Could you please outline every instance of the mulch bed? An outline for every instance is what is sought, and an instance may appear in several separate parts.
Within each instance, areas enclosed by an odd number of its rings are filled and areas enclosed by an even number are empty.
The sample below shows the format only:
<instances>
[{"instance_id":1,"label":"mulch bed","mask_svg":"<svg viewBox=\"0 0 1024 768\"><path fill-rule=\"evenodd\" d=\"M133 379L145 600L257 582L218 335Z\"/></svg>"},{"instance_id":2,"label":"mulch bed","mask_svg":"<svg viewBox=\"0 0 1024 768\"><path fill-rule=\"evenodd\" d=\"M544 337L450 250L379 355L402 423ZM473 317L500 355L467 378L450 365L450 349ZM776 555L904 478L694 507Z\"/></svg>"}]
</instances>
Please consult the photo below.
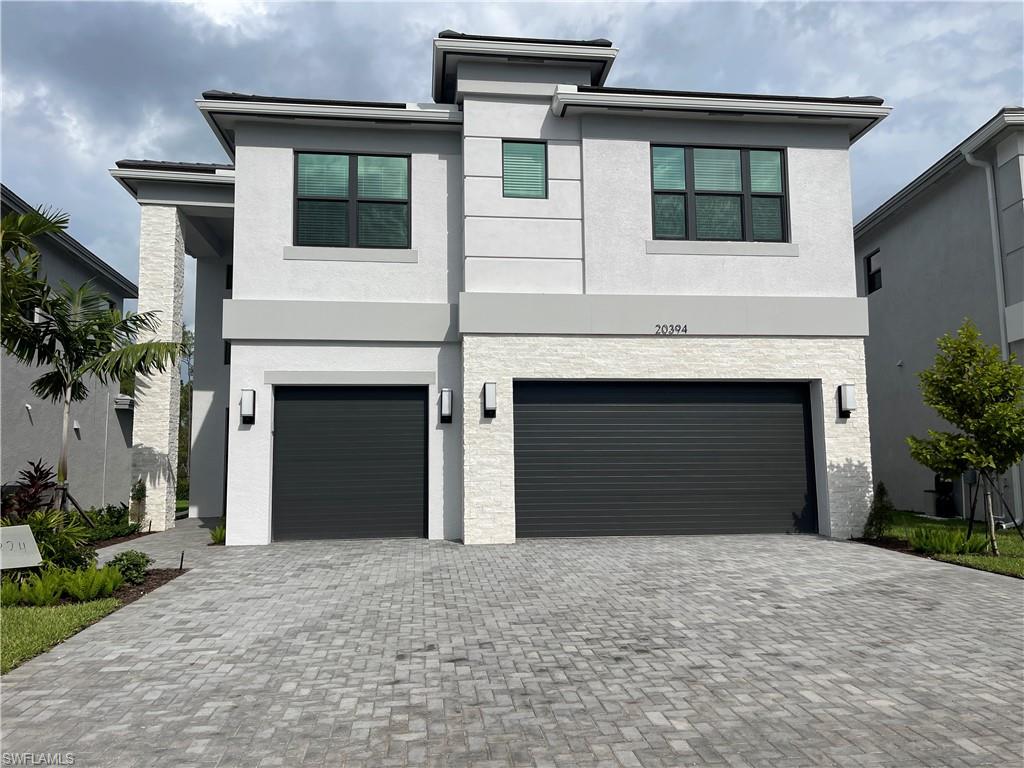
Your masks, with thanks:
<instances>
[{"instance_id":1,"label":"mulch bed","mask_svg":"<svg viewBox=\"0 0 1024 768\"><path fill-rule=\"evenodd\" d=\"M156 532L147 531L143 532L139 532L125 536L117 537L96 541L89 544L90 548L98 549L150 535Z\"/></svg>"},{"instance_id":2,"label":"mulch bed","mask_svg":"<svg viewBox=\"0 0 1024 768\"><path fill-rule=\"evenodd\" d=\"M923 555L915 551L911 548L906 540L892 537L883 537L878 539L871 539L857 538L853 540L859 543L865 544L903 553L923 557L930 559L927 555Z\"/></svg>"},{"instance_id":3,"label":"mulch bed","mask_svg":"<svg viewBox=\"0 0 1024 768\"><path fill-rule=\"evenodd\" d=\"M181 570L173 568L169 569L150 569L145 572L145 581L139 585L124 584L114 592L112 596L120 600L123 606L135 601L148 593L169 582L188 571L188 569Z\"/></svg>"}]
</instances>

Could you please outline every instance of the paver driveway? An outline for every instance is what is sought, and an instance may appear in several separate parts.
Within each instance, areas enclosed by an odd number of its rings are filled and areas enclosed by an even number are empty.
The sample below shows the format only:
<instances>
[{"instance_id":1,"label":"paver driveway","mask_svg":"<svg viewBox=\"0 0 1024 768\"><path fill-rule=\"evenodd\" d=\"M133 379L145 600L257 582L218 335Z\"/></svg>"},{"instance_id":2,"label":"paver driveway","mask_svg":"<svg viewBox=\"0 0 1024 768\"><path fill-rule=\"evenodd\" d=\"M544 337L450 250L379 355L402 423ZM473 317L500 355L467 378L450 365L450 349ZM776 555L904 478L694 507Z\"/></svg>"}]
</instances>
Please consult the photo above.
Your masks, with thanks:
<instances>
[{"instance_id":1,"label":"paver driveway","mask_svg":"<svg viewBox=\"0 0 1024 768\"><path fill-rule=\"evenodd\" d=\"M938 766L1021 765L1022 756L1022 582L858 545L809 537L700 537L523 541L513 546L465 547L447 542L384 541L281 544L260 548L210 548L192 521L185 528L133 543L160 553L164 564L175 564L183 546L192 571L3 678L3 749L9 752L74 752L77 766L526 765L591 766Z\"/></svg>"}]
</instances>

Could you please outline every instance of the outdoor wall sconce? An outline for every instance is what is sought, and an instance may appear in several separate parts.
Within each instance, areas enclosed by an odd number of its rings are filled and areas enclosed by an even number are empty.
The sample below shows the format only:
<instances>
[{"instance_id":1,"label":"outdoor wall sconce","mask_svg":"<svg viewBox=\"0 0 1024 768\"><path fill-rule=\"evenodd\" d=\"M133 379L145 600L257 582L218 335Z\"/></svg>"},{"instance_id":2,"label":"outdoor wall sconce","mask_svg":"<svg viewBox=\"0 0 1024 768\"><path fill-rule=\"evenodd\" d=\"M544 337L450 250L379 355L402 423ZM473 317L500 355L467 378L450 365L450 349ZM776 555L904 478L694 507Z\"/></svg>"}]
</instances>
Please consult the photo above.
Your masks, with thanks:
<instances>
[{"instance_id":1,"label":"outdoor wall sconce","mask_svg":"<svg viewBox=\"0 0 1024 768\"><path fill-rule=\"evenodd\" d=\"M78 420L74 420L72 428L77 438L81 440L81 428Z\"/></svg>"},{"instance_id":2,"label":"outdoor wall sconce","mask_svg":"<svg viewBox=\"0 0 1024 768\"><path fill-rule=\"evenodd\" d=\"M856 410L856 402L855 385L849 384L840 384L837 391L838 407L840 418L850 418L852 411Z\"/></svg>"},{"instance_id":3,"label":"outdoor wall sconce","mask_svg":"<svg viewBox=\"0 0 1024 768\"><path fill-rule=\"evenodd\" d=\"M488 382L484 384L483 399L483 414L485 418L494 418L496 415L496 382Z\"/></svg>"},{"instance_id":4,"label":"outdoor wall sconce","mask_svg":"<svg viewBox=\"0 0 1024 768\"><path fill-rule=\"evenodd\" d=\"M242 424L254 424L255 420L256 398L255 390L249 389L244 389L241 391L240 414Z\"/></svg>"},{"instance_id":5,"label":"outdoor wall sconce","mask_svg":"<svg viewBox=\"0 0 1024 768\"><path fill-rule=\"evenodd\" d=\"M453 396L452 389L443 387L440 391L440 401L439 406L440 410L439 419L441 423L451 423L453 410Z\"/></svg>"}]
</instances>

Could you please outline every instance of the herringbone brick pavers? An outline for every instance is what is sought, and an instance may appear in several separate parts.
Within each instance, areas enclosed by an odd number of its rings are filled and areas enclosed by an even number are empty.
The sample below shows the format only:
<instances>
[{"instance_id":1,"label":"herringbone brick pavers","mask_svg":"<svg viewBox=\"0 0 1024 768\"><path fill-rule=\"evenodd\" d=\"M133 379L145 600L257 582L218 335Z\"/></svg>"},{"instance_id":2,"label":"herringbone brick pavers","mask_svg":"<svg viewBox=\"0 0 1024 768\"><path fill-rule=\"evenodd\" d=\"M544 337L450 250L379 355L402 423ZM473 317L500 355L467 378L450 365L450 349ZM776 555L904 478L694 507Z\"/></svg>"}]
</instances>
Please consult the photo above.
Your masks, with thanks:
<instances>
[{"instance_id":1,"label":"herringbone brick pavers","mask_svg":"<svg viewBox=\"0 0 1024 768\"><path fill-rule=\"evenodd\" d=\"M248 548L206 548L207 534L190 521L174 530L117 546L151 550L163 566L175 564L183 548L192 571L3 677L2 732L5 752L73 752L78 766L646 766L844 766L1019 766L1024 762L1023 585L1020 581L853 544L810 537L693 537L526 540L513 545L467 547L447 542L385 541L294 543Z\"/></svg>"}]
</instances>

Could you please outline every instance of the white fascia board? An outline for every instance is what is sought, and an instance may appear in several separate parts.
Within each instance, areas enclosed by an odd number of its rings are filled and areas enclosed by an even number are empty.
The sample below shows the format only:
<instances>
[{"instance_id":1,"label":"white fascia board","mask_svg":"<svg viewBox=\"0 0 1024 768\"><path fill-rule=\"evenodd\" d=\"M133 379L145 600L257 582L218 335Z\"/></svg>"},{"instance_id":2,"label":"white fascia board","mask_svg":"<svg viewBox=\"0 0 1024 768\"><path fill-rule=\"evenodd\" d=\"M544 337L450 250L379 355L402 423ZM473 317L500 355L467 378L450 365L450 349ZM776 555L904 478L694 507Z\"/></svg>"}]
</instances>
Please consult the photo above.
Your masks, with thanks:
<instances>
[{"instance_id":1,"label":"white fascia board","mask_svg":"<svg viewBox=\"0 0 1024 768\"><path fill-rule=\"evenodd\" d=\"M630 93L579 92L575 86L561 85L556 88L551 104L551 111L555 116L563 117L568 109L587 110L621 109L699 112L717 116L732 113L739 115L774 115L797 118L827 118L850 121L869 121L869 125L851 136L851 143L891 113L891 106L847 103L716 97L718 96L682 96Z\"/></svg>"},{"instance_id":2,"label":"white fascia board","mask_svg":"<svg viewBox=\"0 0 1024 768\"><path fill-rule=\"evenodd\" d=\"M463 118L462 113L453 105L407 103L405 108L323 104L314 104L198 99L195 103L228 155L234 158L234 147L227 140L217 123L217 116L222 115L237 118L281 117L295 119L307 118L349 120L368 120L384 122L407 122L437 125L461 125Z\"/></svg>"},{"instance_id":3,"label":"white fascia board","mask_svg":"<svg viewBox=\"0 0 1024 768\"><path fill-rule=\"evenodd\" d=\"M596 85L603 85L611 66L620 51L617 47L547 43L451 39L445 38L435 38L433 42L433 93L436 99L440 94L445 55L450 54L461 56L484 56L495 57L502 56L535 59L555 59L568 61L591 62L599 62L603 64L600 80Z\"/></svg>"},{"instance_id":4,"label":"white fascia board","mask_svg":"<svg viewBox=\"0 0 1024 768\"><path fill-rule=\"evenodd\" d=\"M235 182L235 176L234 171L225 169L212 173L193 173L182 171L173 171L142 169L114 168L107 169L111 176L132 196L136 197L136 190L130 185L129 181L156 181L176 183L228 185L233 186Z\"/></svg>"},{"instance_id":5,"label":"white fascia board","mask_svg":"<svg viewBox=\"0 0 1024 768\"><path fill-rule=\"evenodd\" d=\"M960 149L963 155L974 153L980 149L1004 130L1012 128L1024 126L1024 108L1009 108L1003 110L971 136L961 145Z\"/></svg>"}]
</instances>

